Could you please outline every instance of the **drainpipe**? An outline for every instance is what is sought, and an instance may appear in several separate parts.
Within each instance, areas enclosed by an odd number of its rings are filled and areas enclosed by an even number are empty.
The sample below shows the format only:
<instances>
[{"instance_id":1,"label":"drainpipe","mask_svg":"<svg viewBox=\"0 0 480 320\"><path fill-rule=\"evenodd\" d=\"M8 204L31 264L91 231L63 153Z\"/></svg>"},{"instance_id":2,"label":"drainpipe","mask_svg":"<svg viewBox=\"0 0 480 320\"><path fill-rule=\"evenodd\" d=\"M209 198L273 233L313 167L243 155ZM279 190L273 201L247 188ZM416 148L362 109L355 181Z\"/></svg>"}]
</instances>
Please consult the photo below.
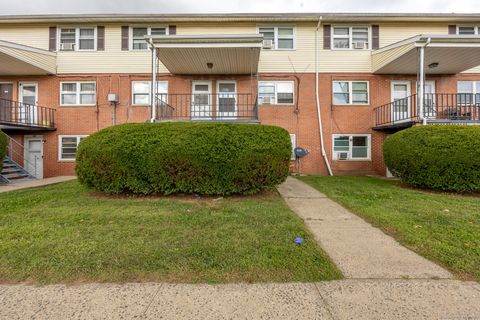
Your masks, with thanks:
<instances>
[{"instance_id":1,"label":"drainpipe","mask_svg":"<svg viewBox=\"0 0 480 320\"><path fill-rule=\"evenodd\" d=\"M425 49L431 41L431 38L428 38L424 45L423 44L420 48L420 61L419 65L420 71L420 82L418 90L419 92L419 107L420 115L422 120L422 124L425 125L427 124L427 120L425 116L424 105L424 94L425 72L425 65L424 67L425 59Z\"/></svg>"},{"instance_id":2,"label":"drainpipe","mask_svg":"<svg viewBox=\"0 0 480 320\"><path fill-rule=\"evenodd\" d=\"M326 153L324 145L323 127L322 123L320 103L319 94L319 84L318 61L318 33L323 17L319 16L318 23L315 32L315 82L316 104L317 114L319 129L320 141L321 149L321 153L330 176L334 176Z\"/></svg>"},{"instance_id":3,"label":"drainpipe","mask_svg":"<svg viewBox=\"0 0 480 320\"><path fill-rule=\"evenodd\" d=\"M156 97L156 91L157 87L156 82L157 74L157 63L156 50L154 45L150 38L146 41L151 45L152 57L152 71L151 92L151 118L150 122L152 122L152 123L156 121L156 114L157 110L156 105L157 104Z\"/></svg>"}]
</instances>

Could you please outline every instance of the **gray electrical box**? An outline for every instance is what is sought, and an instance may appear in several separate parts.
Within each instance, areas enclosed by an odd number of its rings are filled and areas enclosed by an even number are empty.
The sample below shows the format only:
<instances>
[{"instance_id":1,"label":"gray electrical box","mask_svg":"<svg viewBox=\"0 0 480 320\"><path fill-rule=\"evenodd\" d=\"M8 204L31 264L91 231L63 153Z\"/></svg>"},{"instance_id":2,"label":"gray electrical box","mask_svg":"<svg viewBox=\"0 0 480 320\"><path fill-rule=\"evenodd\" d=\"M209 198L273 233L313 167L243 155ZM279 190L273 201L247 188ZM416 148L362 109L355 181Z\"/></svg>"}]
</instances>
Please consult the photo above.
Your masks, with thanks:
<instances>
[{"instance_id":1,"label":"gray electrical box","mask_svg":"<svg viewBox=\"0 0 480 320\"><path fill-rule=\"evenodd\" d=\"M109 93L111 94L108 94L108 101L112 103L117 103L118 101L118 95L113 93Z\"/></svg>"}]
</instances>

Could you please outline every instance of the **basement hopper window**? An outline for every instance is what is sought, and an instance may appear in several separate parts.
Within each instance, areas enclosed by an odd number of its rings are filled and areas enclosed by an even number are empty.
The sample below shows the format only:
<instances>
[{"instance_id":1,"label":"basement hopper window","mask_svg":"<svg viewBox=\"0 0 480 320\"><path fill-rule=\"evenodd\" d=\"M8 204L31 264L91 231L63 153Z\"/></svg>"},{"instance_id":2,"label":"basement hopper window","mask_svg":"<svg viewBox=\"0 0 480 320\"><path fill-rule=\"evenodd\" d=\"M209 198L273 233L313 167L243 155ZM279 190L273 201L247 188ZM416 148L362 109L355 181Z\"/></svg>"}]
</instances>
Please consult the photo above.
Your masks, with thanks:
<instances>
[{"instance_id":1,"label":"basement hopper window","mask_svg":"<svg viewBox=\"0 0 480 320\"><path fill-rule=\"evenodd\" d=\"M259 81L258 88L259 104L286 104L290 105L294 103L294 81Z\"/></svg>"},{"instance_id":2,"label":"basement hopper window","mask_svg":"<svg viewBox=\"0 0 480 320\"><path fill-rule=\"evenodd\" d=\"M370 135L366 135L352 134L350 135L336 134L332 136L334 141L333 148L333 160L370 160L371 156L371 139Z\"/></svg>"},{"instance_id":3,"label":"basement hopper window","mask_svg":"<svg viewBox=\"0 0 480 320\"><path fill-rule=\"evenodd\" d=\"M87 137L87 135L60 135L59 138L59 161L75 161L77 151L79 143Z\"/></svg>"}]
</instances>

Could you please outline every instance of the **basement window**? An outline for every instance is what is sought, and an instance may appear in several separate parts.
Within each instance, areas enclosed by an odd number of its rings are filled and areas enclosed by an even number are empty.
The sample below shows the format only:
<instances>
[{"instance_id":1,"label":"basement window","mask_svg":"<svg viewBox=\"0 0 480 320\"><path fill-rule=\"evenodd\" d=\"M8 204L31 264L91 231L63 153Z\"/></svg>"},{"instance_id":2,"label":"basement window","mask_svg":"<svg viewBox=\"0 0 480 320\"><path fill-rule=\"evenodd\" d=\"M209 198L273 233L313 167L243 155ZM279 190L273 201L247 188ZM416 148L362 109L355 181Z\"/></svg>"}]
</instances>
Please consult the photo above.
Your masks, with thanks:
<instances>
[{"instance_id":1,"label":"basement window","mask_svg":"<svg viewBox=\"0 0 480 320\"><path fill-rule=\"evenodd\" d=\"M357 134L351 134L347 135L341 134L334 134L333 137L334 142L333 145L333 160L371 160L371 137L369 134L365 135Z\"/></svg>"},{"instance_id":2,"label":"basement window","mask_svg":"<svg viewBox=\"0 0 480 320\"><path fill-rule=\"evenodd\" d=\"M76 157L77 150L80 143L82 141L88 136L86 135L60 135L59 138L59 161L75 161Z\"/></svg>"}]
</instances>

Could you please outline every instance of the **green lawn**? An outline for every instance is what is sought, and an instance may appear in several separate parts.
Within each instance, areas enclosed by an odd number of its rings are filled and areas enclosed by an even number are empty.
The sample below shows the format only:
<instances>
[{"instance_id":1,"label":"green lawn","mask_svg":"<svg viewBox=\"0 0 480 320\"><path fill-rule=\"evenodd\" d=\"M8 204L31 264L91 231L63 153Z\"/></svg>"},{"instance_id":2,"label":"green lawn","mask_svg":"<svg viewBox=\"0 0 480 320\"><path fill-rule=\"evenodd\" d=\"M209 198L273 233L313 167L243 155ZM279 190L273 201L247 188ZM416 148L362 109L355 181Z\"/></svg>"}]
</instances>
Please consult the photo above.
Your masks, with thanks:
<instances>
[{"instance_id":1,"label":"green lawn","mask_svg":"<svg viewBox=\"0 0 480 320\"><path fill-rule=\"evenodd\" d=\"M341 278L340 274L317 245L301 220L288 209L281 198L275 194L247 197L197 199L189 197L151 198L109 198L91 194L83 187L75 181L46 187L0 194L0 282L17 282L22 281L42 283L96 281L107 282L141 281L200 282L216 283L225 282L260 282L315 281ZM298 236L305 237L305 244L298 246L292 241Z\"/></svg>"},{"instance_id":2,"label":"green lawn","mask_svg":"<svg viewBox=\"0 0 480 320\"><path fill-rule=\"evenodd\" d=\"M459 278L480 280L480 197L464 196L442 193L431 193L401 187L399 181L388 181L381 179L369 177L301 177L300 179L308 183L334 200L340 203L374 225L378 226L387 233L392 235L404 245L422 255L446 267L456 274Z\"/></svg>"}]
</instances>

